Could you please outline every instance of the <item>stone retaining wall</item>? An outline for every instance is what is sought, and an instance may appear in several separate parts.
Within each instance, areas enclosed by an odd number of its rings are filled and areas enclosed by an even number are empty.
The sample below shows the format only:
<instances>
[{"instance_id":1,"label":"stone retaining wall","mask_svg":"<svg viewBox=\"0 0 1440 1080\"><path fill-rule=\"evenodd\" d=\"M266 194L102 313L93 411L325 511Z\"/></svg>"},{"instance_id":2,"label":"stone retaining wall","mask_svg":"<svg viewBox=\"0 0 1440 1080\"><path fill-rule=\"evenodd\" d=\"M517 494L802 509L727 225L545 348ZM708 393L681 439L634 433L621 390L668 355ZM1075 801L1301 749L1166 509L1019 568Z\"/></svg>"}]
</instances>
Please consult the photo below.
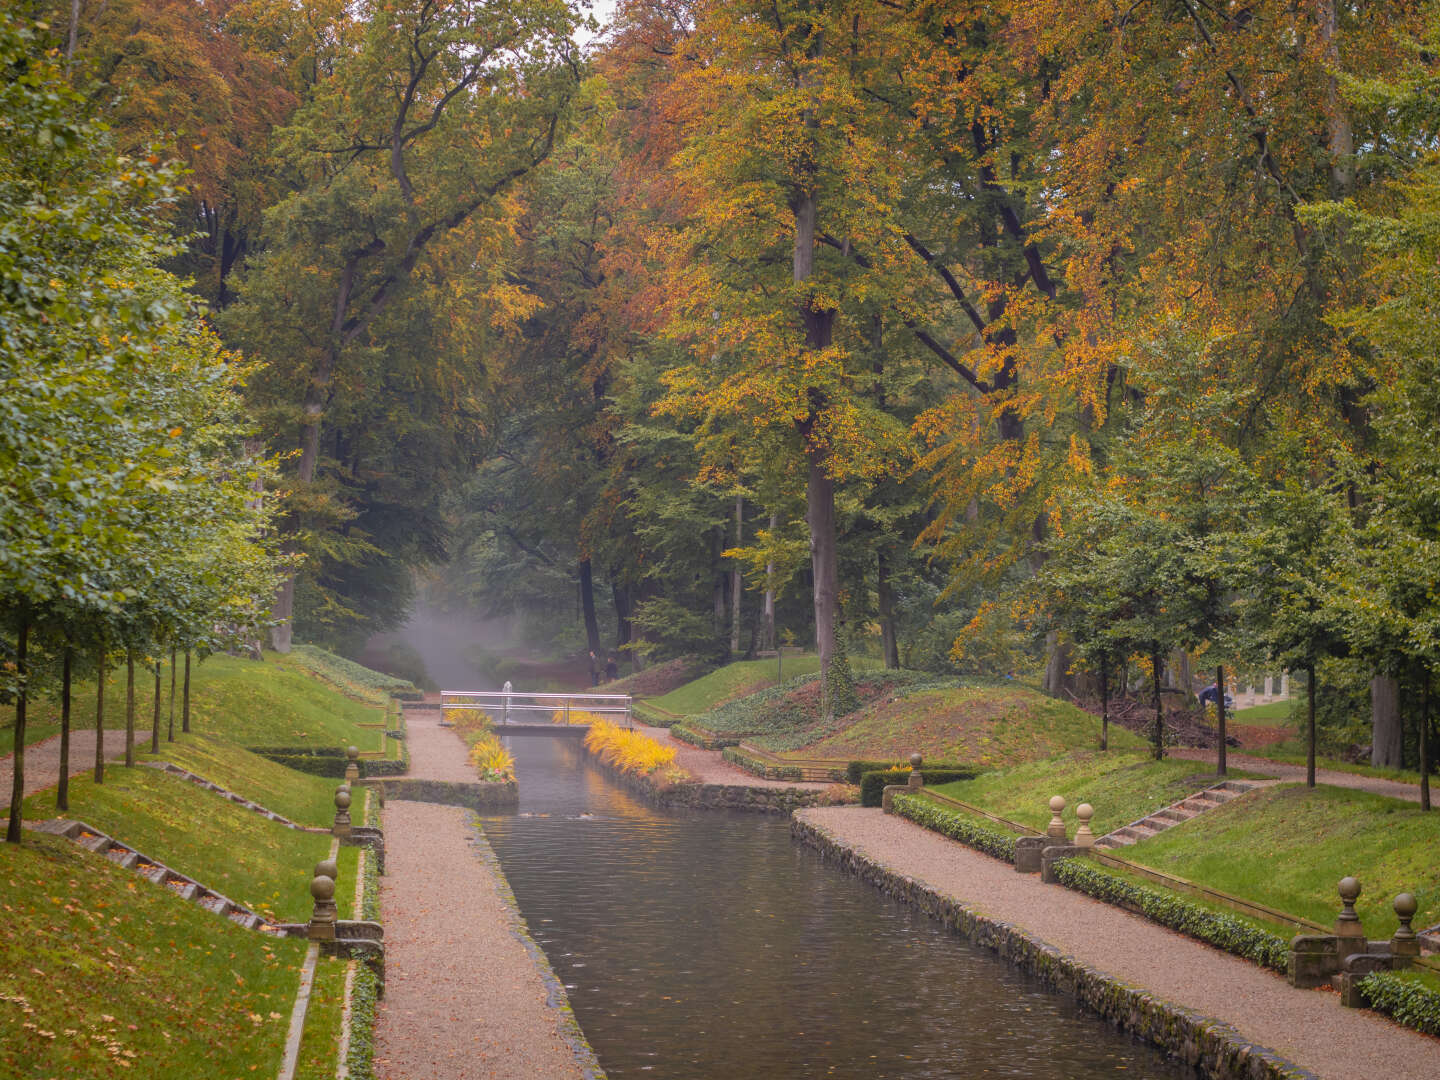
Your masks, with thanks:
<instances>
[{"instance_id":1,"label":"stone retaining wall","mask_svg":"<svg viewBox=\"0 0 1440 1080\"><path fill-rule=\"evenodd\" d=\"M625 772L606 763L587 751L586 760L621 786L640 796L651 805L669 808L726 809L787 815L798 809L813 806L834 805L834 798L830 792L785 788L765 788L740 785L722 785L691 783L657 785L652 778Z\"/></svg>"},{"instance_id":2,"label":"stone retaining wall","mask_svg":"<svg viewBox=\"0 0 1440 1080\"><path fill-rule=\"evenodd\" d=\"M889 869L842 843L832 833L797 816L792 821L792 835L890 896L918 908L976 944L984 946L1028 973L1038 976L1057 991L1069 995L1121 1029L1154 1044L1205 1076L1220 1080L1318 1080L1313 1073L1297 1067L1271 1051L1247 1041L1232 1026L1171 1003L1092 968L1017 927L983 915L956 899Z\"/></svg>"},{"instance_id":3,"label":"stone retaining wall","mask_svg":"<svg viewBox=\"0 0 1440 1080\"><path fill-rule=\"evenodd\" d=\"M476 782L454 782L406 777L377 779L362 779L359 783L376 789L382 801L388 799L423 802L457 806L480 811L511 808L518 804L518 789L516 783Z\"/></svg>"}]
</instances>

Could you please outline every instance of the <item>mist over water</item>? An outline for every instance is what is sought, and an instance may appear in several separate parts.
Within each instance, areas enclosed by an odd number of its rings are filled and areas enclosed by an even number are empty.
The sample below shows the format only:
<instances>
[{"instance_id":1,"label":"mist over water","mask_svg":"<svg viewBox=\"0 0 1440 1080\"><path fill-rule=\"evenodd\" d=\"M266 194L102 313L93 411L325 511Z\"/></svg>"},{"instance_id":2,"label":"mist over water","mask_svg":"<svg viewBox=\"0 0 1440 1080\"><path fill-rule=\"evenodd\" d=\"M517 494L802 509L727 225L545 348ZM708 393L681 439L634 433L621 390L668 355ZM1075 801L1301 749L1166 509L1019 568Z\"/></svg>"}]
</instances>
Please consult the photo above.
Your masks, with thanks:
<instances>
[{"instance_id":1,"label":"mist over water","mask_svg":"<svg viewBox=\"0 0 1440 1080\"><path fill-rule=\"evenodd\" d=\"M397 642L407 646L422 657L428 677L438 688L446 690L486 690L499 688L495 681L476 664L477 653L504 653L513 643L512 621L438 609L428 604L423 595L417 597L409 617L400 630L374 635L367 643L361 662L373 661L384 667L384 657Z\"/></svg>"}]
</instances>

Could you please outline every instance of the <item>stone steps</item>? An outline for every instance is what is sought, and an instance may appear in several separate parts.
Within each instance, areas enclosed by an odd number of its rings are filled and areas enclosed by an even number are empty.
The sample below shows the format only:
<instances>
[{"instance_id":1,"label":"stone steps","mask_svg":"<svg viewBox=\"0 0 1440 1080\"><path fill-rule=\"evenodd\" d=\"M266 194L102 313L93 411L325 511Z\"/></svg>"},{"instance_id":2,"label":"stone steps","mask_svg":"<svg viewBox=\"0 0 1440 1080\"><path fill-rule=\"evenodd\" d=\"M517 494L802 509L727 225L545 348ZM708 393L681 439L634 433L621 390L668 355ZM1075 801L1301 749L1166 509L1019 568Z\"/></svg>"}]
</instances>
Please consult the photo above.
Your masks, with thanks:
<instances>
[{"instance_id":1,"label":"stone steps","mask_svg":"<svg viewBox=\"0 0 1440 1080\"><path fill-rule=\"evenodd\" d=\"M1261 786L1257 784L1244 781L1226 780L1188 796L1141 819L1098 838L1095 843L1096 847L1113 849L1127 846L1149 838L1217 807Z\"/></svg>"},{"instance_id":2,"label":"stone steps","mask_svg":"<svg viewBox=\"0 0 1440 1080\"><path fill-rule=\"evenodd\" d=\"M209 780L170 762L143 762L143 765L163 771L189 781L228 800L265 817L292 830L319 833L330 833L330 829L299 824Z\"/></svg>"},{"instance_id":3,"label":"stone steps","mask_svg":"<svg viewBox=\"0 0 1440 1080\"><path fill-rule=\"evenodd\" d=\"M283 933L279 926L191 878L172 869L81 821L70 819L53 819L28 826L36 831L68 838L90 851L101 855L123 868L131 870L155 884L169 889L182 899L196 903L207 910L224 917L246 929L275 934Z\"/></svg>"}]
</instances>

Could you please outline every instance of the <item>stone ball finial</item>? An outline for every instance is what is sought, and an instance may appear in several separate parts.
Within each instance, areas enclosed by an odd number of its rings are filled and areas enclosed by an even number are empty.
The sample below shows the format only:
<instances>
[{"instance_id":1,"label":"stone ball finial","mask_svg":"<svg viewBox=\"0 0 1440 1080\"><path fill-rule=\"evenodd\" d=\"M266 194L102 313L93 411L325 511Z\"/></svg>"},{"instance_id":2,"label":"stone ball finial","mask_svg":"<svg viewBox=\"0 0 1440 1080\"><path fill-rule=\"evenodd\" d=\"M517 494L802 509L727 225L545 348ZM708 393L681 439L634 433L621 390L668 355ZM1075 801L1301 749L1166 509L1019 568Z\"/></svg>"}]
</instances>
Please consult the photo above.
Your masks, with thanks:
<instances>
[{"instance_id":1,"label":"stone ball finial","mask_svg":"<svg viewBox=\"0 0 1440 1080\"><path fill-rule=\"evenodd\" d=\"M316 862L313 872L314 876L319 877L328 877L333 881L338 880L338 865L336 861L332 859L327 859Z\"/></svg>"},{"instance_id":2,"label":"stone ball finial","mask_svg":"<svg viewBox=\"0 0 1440 1080\"><path fill-rule=\"evenodd\" d=\"M1076 816L1082 824L1087 826L1093 817L1094 811L1092 806L1087 803L1081 803L1076 810Z\"/></svg>"},{"instance_id":3,"label":"stone ball finial","mask_svg":"<svg viewBox=\"0 0 1440 1080\"><path fill-rule=\"evenodd\" d=\"M1408 923L1414 916L1418 909L1418 904L1416 899L1411 893L1403 892L1394 897L1393 908L1397 916L1404 923Z\"/></svg>"},{"instance_id":4,"label":"stone ball finial","mask_svg":"<svg viewBox=\"0 0 1440 1080\"><path fill-rule=\"evenodd\" d=\"M923 764L923 756L919 751L912 753L909 757L909 762L913 769L920 769Z\"/></svg>"},{"instance_id":5,"label":"stone ball finial","mask_svg":"<svg viewBox=\"0 0 1440 1080\"><path fill-rule=\"evenodd\" d=\"M335 881L328 876L320 875L313 878L310 887L310 892L314 900L322 902L332 900L335 892Z\"/></svg>"},{"instance_id":6,"label":"stone ball finial","mask_svg":"<svg viewBox=\"0 0 1440 1080\"><path fill-rule=\"evenodd\" d=\"M1347 876L1338 883L1338 891L1342 901L1352 904L1357 900L1363 890L1359 881L1352 876Z\"/></svg>"},{"instance_id":7,"label":"stone ball finial","mask_svg":"<svg viewBox=\"0 0 1440 1080\"><path fill-rule=\"evenodd\" d=\"M1049 801L1049 807L1052 813L1057 815L1063 812L1066 806L1066 801L1063 796L1055 795Z\"/></svg>"},{"instance_id":8,"label":"stone ball finial","mask_svg":"<svg viewBox=\"0 0 1440 1080\"><path fill-rule=\"evenodd\" d=\"M1339 928L1353 924L1358 926L1359 917L1355 910L1355 903L1362 891L1360 882L1352 876L1347 876L1338 883L1338 892L1342 901L1342 910L1337 919L1337 932L1345 934L1354 930L1343 931Z\"/></svg>"},{"instance_id":9,"label":"stone ball finial","mask_svg":"<svg viewBox=\"0 0 1440 1080\"><path fill-rule=\"evenodd\" d=\"M347 810L351 804L351 797L350 792L347 786L340 786L336 791L334 798L334 803L338 810Z\"/></svg>"},{"instance_id":10,"label":"stone ball finial","mask_svg":"<svg viewBox=\"0 0 1440 1080\"><path fill-rule=\"evenodd\" d=\"M349 760L353 762L357 760L359 756L359 751L357 747L353 745L349 745L346 750L346 754Z\"/></svg>"}]
</instances>

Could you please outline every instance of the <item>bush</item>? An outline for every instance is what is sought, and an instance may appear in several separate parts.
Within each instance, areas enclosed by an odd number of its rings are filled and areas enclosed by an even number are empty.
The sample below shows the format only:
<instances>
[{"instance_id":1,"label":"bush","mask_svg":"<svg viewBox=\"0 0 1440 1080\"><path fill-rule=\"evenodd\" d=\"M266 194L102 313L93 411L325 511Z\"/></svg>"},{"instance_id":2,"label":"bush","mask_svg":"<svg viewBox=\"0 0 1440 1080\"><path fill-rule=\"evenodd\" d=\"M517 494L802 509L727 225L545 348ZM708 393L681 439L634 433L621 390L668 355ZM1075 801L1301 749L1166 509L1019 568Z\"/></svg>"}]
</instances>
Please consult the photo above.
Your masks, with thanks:
<instances>
[{"instance_id":1,"label":"bush","mask_svg":"<svg viewBox=\"0 0 1440 1080\"><path fill-rule=\"evenodd\" d=\"M860 779L861 805L869 807L881 806L884 786L907 784L912 771L907 765L903 768L896 768L861 773ZM945 768L934 768L926 766L919 771L926 784L937 784L976 778L980 770L976 768L961 766Z\"/></svg>"},{"instance_id":2,"label":"bush","mask_svg":"<svg viewBox=\"0 0 1440 1080\"><path fill-rule=\"evenodd\" d=\"M915 795L897 794L893 801L894 812L899 816L1002 860L1014 863L1016 836L981 824L960 812L947 809Z\"/></svg>"},{"instance_id":3,"label":"bush","mask_svg":"<svg viewBox=\"0 0 1440 1080\"><path fill-rule=\"evenodd\" d=\"M1386 1014L1402 1025L1432 1036L1440 1036L1440 993L1401 972L1374 972L1360 981L1360 990L1371 1007Z\"/></svg>"},{"instance_id":4,"label":"bush","mask_svg":"<svg viewBox=\"0 0 1440 1080\"><path fill-rule=\"evenodd\" d=\"M1076 859L1063 859L1055 865L1056 878L1066 886L1106 902L1138 912L1154 922L1198 939L1228 952L1282 973L1288 969L1289 942L1284 938L1251 925L1238 917L1214 912L1180 895L1141 886L1109 873L1091 863Z\"/></svg>"},{"instance_id":5,"label":"bush","mask_svg":"<svg viewBox=\"0 0 1440 1080\"><path fill-rule=\"evenodd\" d=\"M251 751L274 762L307 774L343 780L348 760L344 749L336 747L264 746L247 748ZM376 778L404 775L408 770L408 749L404 749L400 760L359 759L357 763L361 778Z\"/></svg>"},{"instance_id":6,"label":"bush","mask_svg":"<svg viewBox=\"0 0 1440 1080\"><path fill-rule=\"evenodd\" d=\"M778 766L753 757L736 747L731 746L725 748L722 753L722 759L733 764L746 771L765 779L799 781L803 780L803 770L798 766Z\"/></svg>"},{"instance_id":7,"label":"bush","mask_svg":"<svg viewBox=\"0 0 1440 1080\"><path fill-rule=\"evenodd\" d=\"M846 770L846 779L848 783L857 785L861 783L863 775L868 772L902 772L908 775L909 767L907 763L897 760L876 761L857 760L848 762ZM979 766L973 766L961 763L937 763L922 766L922 775L928 776L933 772L952 770L973 770L975 776L984 770ZM938 779L932 782L938 783L943 782Z\"/></svg>"}]
</instances>

